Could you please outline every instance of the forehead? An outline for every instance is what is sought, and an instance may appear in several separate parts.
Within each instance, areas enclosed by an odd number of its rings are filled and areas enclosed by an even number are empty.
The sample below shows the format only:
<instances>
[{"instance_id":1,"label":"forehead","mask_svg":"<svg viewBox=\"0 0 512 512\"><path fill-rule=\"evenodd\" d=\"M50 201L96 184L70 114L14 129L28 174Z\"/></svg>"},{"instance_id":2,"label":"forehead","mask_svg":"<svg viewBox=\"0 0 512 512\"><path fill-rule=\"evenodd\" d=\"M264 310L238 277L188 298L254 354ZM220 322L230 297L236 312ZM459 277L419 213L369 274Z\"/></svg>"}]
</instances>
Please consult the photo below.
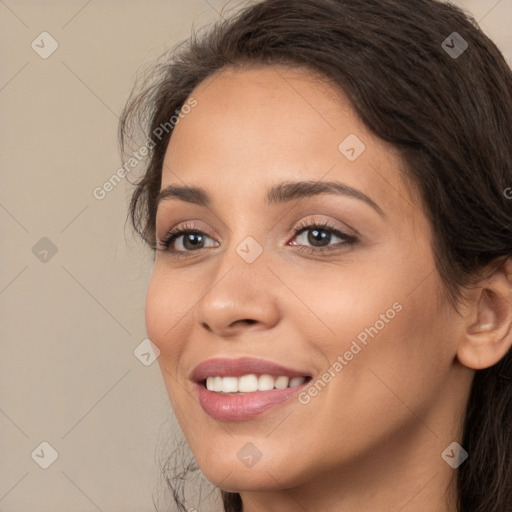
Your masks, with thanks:
<instances>
[{"instance_id":1,"label":"forehead","mask_svg":"<svg viewBox=\"0 0 512 512\"><path fill-rule=\"evenodd\" d=\"M336 154L339 131L348 126L347 117L356 117L342 93L326 83L322 82L307 70L264 66L240 70L230 69L222 70L199 85L192 95L198 102L192 113L177 126L171 139L170 148L176 147L183 137L200 143L195 147L198 152L213 154L222 152L224 157L239 156L264 158L263 151L275 157L285 153L300 154L301 141L308 139L310 151L318 148L319 142L323 141L324 150L330 146L331 154ZM345 126L340 126L340 114ZM229 146L229 152L223 151Z\"/></svg>"},{"instance_id":2,"label":"forehead","mask_svg":"<svg viewBox=\"0 0 512 512\"><path fill-rule=\"evenodd\" d=\"M212 190L213 197L218 194L225 198L235 193L246 198L263 193L273 184L284 181L309 180L337 180L358 188L373 197L381 197L382 208L404 209L414 204L411 192L404 184L399 170L402 164L398 151L373 135L364 125L343 92L332 84L306 70L281 67L260 66L242 70L228 69L221 71L201 83L191 95L198 103L176 126L167 149L162 176L162 188L171 183L184 182Z\"/></svg>"}]
</instances>

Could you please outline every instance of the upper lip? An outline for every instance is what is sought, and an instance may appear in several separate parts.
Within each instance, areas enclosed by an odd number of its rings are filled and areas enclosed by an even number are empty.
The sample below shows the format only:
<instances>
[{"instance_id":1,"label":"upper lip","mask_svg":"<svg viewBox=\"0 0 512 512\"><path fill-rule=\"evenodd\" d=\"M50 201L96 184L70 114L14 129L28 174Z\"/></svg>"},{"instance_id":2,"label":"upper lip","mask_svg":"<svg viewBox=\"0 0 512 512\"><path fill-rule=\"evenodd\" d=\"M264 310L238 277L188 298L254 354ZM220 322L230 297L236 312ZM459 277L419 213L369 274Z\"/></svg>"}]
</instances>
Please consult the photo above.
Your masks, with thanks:
<instances>
[{"instance_id":1,"label":"upper lip","mask_svg":"<svg viewBox=\"0 0 512 512\"><path fill-rule=\"evenodd\" d=\"M221 358L209 359L204 361L197 365L190 375L190 379L196 383L200 383L208 377L219 376L223 377L228 376L238 377L249 374L266 374L276 377L280 376L297 377L308 377L311 375L307 372L287 367L266 360L245 357L233 359Z\"/></svg>"}]
</instances>

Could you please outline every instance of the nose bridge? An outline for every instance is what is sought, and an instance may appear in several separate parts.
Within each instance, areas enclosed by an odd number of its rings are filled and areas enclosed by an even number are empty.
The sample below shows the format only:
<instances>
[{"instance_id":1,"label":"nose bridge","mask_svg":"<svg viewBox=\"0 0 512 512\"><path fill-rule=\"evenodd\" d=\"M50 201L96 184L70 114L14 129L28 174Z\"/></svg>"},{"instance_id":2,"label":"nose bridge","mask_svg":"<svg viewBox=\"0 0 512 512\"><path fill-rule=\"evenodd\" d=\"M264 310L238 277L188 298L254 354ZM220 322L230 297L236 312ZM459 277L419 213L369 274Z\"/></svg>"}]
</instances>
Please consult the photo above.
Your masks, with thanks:
<instances>
[{"instance_id":1,"label":"nose bridge","mask_svg":"<svg viewBox=\"0 0 512 512\"><path fill-rule=\"evenodd\" d=\"M235 223L230 233L225 251L219 257L219 264L217 270L217 278L224 276L229 270L229 274L235 273L239 281L246 280L249 287L252 279L264 279L268 278L269 270L265 267L268 263L268 254L265 248L266 244L265 235L258 223L258 218L252 218L246 221L242 219Z\"/></svg>"},{"instance_id":2,"label":"nose bridge","mask_svg":"<svg viewBox=\"0 0 512 512\"><path fill-rule=\"evenodd\" d=\"M258 242L253 236L246 236L240 241L241 236L232 240L224 253L219 258L219 264L212 283L211 292L207 295L225 297L228 302L234 299L244 300L255 296L258 290L263 291L266 287L261 285L268 279L270 273L267 268L267 256L263 248L263 243Z\"/></svg>"},{"instance_id":3,"label":"nose bridge","mask_svg":"<svg viewBox=\"0 0 512 512\"><path fill-rule=\"evenodd\" d=\"M269 261L262 245L254 236L247 236L238 241L242 237L235 238L231 241L226 251L219 256L218 264L209 281L209 288L204 294L197 307L197 321L204 326L208 326L211 330L226 334L242 321L251 325L259 323L268 327L277 321L278 310L273 291L275 287L269 285L268 281L272 278L272 274L267 267Z\"/></svg>"}]
</instances>

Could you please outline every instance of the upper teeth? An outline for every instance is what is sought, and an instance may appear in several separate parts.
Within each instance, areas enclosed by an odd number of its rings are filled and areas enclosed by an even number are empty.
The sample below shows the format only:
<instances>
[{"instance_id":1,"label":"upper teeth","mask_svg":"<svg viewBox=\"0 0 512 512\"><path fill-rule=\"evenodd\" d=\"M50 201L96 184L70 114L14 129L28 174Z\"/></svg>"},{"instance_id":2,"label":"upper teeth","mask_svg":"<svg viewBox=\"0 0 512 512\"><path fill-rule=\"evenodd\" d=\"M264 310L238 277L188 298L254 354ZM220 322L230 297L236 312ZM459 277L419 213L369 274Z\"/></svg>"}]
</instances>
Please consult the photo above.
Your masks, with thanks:
<instances>
[{"instance_id":1,"label":"upper teeth","mask_svg":"<svg viewBox=\"0 0 512 512\"><path fill-rule=\"evenodd\" d=\"M258 376L254 374L250 374L239 377L233 377L229 376L221 377L220 376L210 377L206 379L206 388L211 391L227 393L265 391L275 389L283 389L289 387L297 387L305 382L305 377L299 377L291 378L284 376L275 377L266 374Z\"/></svg>"}]
</instances>

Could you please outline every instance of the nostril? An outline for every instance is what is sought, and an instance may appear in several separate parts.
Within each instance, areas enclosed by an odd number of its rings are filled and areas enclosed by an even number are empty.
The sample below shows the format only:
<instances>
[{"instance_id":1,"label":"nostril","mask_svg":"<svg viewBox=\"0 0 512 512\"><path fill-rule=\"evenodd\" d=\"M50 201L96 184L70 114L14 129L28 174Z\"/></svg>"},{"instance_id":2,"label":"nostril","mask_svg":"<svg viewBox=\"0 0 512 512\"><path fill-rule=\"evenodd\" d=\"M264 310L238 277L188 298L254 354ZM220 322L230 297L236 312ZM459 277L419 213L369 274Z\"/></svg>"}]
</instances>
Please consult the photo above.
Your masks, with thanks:
<instances>
[{"instance_id":1,"label":"nostril","mask_svg":"<svg viewBox=\"0 0 512 512\"><path fill-rule=\"evenodd\" d=\"M244 324L252 325L256 323L257 323L257 321L253 319L241 319L243 320L238 320L233 322L231 325L234 326L241 323Z\"/></svg>"}]
</instances>

